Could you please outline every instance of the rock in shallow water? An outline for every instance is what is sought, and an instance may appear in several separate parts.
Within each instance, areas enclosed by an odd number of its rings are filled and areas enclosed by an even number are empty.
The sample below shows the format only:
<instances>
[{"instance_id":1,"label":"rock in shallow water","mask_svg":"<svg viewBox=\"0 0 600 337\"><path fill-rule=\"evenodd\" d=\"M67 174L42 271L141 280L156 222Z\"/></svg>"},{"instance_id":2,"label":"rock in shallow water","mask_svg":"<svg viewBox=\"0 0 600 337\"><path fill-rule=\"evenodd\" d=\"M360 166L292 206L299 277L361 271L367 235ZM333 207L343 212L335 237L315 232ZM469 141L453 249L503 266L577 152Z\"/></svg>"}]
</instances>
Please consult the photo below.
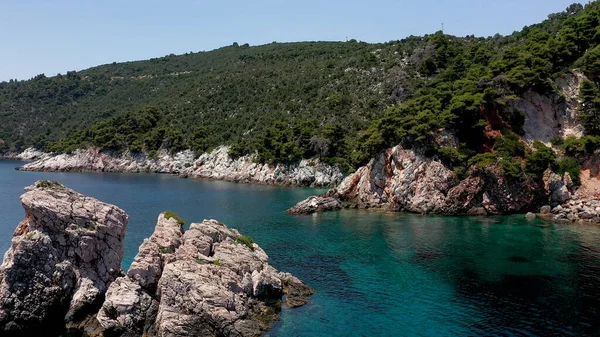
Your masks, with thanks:
<instances>
[{"instance_id":1,"label":"rock in shallow water","mask_svg":"<svg viewBox=\"0 0 600 337\"><path fill-rule=\"evenodd\" d=\"M268 257L258 245L242 240L240 233L214 220L191 224L189 230L183 233L174 219L167 219L161 214L154 235L143 243L127 275L111 285L104 304L98 316L101 326L108 331L117 334L134 332L139 335L161 336L257 336L269 327L278 316L282 295L287 294L287 302L290 307L306 304L308 297L315 291L291 275L279 272L268 264ZM159 239L181 243L168 249Z\"/></svg>"},{"instance_id":2,"label":"rock in shallow water","mask_svg":"<svg viewBox=\"0 0 600 337\"><path fill-rule=\"evenodd\" d=\"M342 207L341 202L337 199L332 197L318 196L314 196L300 202L292 208L287 211L288 213L293 215L308 214L319 212L322 212L340 210Z\"/></svg>"},{"instance_id":3,"label":"rock in shallow water","mask_svg":"<svg viewBox=\"0 0 600 337\"><path fill-rule=\"evenodd\" d=\"M269 328L278 317L283 296L287 295L288 307L303 306L315 291L290 274L279 272L269 265L266 253L250 239L214 220L193 224L185 232L176 218L160 215L153 235L142 244L126 276L120 269L123 252L123 242L128 216L119 208L82 195L57 183L41 181L28 188L21 198L26 211L26 219L16 229L11 249L7 253L0 269L0 336L56 336L68 329L77 334L84 332L90 336L255 336Z\"/></svg>"}]
</instances>

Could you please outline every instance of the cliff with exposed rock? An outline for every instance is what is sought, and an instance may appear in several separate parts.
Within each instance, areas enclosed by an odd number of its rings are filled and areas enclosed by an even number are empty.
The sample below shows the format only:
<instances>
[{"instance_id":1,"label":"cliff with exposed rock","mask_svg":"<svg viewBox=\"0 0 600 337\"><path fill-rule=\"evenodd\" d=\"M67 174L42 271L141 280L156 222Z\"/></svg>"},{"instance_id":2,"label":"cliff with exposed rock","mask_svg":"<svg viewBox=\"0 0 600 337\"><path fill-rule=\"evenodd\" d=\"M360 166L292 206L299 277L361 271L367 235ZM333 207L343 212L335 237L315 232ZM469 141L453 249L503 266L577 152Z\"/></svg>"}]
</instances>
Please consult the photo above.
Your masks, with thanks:
<instances>
[{"instance_id":1,"label":"cliff with exposed rock","mask_svg":"<svg viewBox=\"0 0 600 337\"><path fill-rule=\"evenodd\" d=\"M491 215L526 212L542 205L565 186L561 184L552 184L545 186L529 179L518 181L505 177L499 167L493 166L482 168L473 168L469 177L462 181L438 159L396 146L386 151L370 161L368 165L360 168L353 174L347 177L340 185L317 197L312 197L299 203L287 212L294 214L302 214L346 208L373 208L424 214L431 213L453 215Z\"/></svg>"}]
</instances>

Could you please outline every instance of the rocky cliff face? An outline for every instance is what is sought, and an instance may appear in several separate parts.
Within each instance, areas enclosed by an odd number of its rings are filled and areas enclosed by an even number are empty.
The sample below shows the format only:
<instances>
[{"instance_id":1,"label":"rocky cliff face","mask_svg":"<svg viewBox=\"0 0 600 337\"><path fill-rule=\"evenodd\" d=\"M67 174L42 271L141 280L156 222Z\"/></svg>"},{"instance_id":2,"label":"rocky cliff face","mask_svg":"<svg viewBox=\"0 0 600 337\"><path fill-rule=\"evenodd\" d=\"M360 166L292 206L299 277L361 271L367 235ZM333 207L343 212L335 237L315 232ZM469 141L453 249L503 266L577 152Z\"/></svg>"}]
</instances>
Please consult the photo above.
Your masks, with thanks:
<instances>
[{"instance_id":1,"label":"rocky cliff face","mask_svg":"<svg viewBox=\"0 0 600 337\"><path fill-rule=\"evenodd\" d=\"M454 215L477 215L515 213L533 210L546 203L554 206L565 203L574 197L587 198L600 195L600 175L598 171L600 160L593 155L582 165L581 186L576 192L569 177L561 177L551 172L545 172L543 185L532 181L516 182L504 178L499 167L476 168L466 180L459 181L452 171L437 160L419 154L415 151L396 146L379 155L368 164L343 180L341 184L320 196L312 197L299 203L287 212L294 214L302 214L339 209L344 207L377 208L418 213L434 213ZM578 121L578 94L585 77L582 73L575 71L555 80L559 94L544 96L534 92L527 92L508 108L523 111L525 120L523 140L530 144L537 140L550 145L550 140L555 137L582 137L584 129ZM457 142L452 136L442 132L437 135L437 145L457 148Z\"/></svg>"},{"instance_id":2,"label":"rocky cliff face","mask_svg":"<svg viewBox=\"0 0 600 337\"><path fill-rule=\"evenodd\" d=\"M582 137L584 129L578 121L578 102L577 98L581 85L585 78L582 73L575 71L555 80L559 92L557 95L545 96L532 91L526 93L518 100L512 104L512 108L522 111L525 116L525 122L523 128L525 133L523 137L525 141L530 142L537 140L549 145L552 138L557 137L561 137L565 138L571 136Z\"/></svg>"},{"instance_id":3,"label":"rocky cliff face","mask_svg":"<svg viewBox=\"0 0 600 337\"><path fill-rule=\"evenodd\" d=\"M349 176L337 187L330 190L320 197L312 197L300 203L287 212L294 214L300 214L339 209L342 206L364 208L382 208L395 211L405 211L422 214L433 213L455 215L478 215L511 213L527 211L543 200L545 191L542 186L531 183L514 182L504 178L497 167L491 167L475 170L469 178L460 181L451 170L437 160L397 146L379 155L368 164Z\"/></svg>"},{"instance_id":4,"label":"rocky cliff face","mask_svg":"<svg viewBox=\"0 0 600 337\"><path fill-rule=\"evenodd\" d=\"M123 244L128 216L119 208L82 195L57 183L41 181L28 188L21 200L26 213L26 219L18 225L12 240L12 247L8 250L0 267L0 334L19 336L50 335L67 327L76 325L95 313L99 309L109 285L121 274L120 264L123 256Z\"/></svg>"},{"instance_id":5,"label":"rocky cliff face","mask_svg":"<svg viewBox=\"0 0 600 337\"><path fill-rule=\"evenodd\" d=\"M214 220L191 224L186 232L176 219L160 215L153 235L144 241L127 274L121 272L120 265L123 254L123 240L128 217L121 209L82 195L57 183L41 181L28 189L21 199L26 211L26 218L16 229L12 245L0 267L0 336L55 336L67 330L95 336L258 336L278 318L283 295L287 295L287 305L291 307L304 305L314 290L290 274L279 272L269 265L269 259L263 250L250 239Z\"/></svg>"},{"instance_id":6,"label":"rocky cliff face","mask_svg":"<svg viewBox=\"0 0 600 337\"><path fill-rule=\"evenodd\" d=\"M209 179L248 183L255 183L273 185L285 185L319 187L332 187L338 184L344 176L339 169L315 160L303 160L299 163L286 165L281 164L273 165L255 163L253 156L244 156L237 158L233 158L228 155L229 148L224 146L202 155L196 159L193 152L188 150L172 155L162 151L156 159L150 159L147 155L126 153L122 155L118 155L96 149L79 150L72 154L61 154L53 156L46 156L34 162L24 165L20 170L33 171L72 171L76 172L89 171L116 172L144 172L177 174L186 177L201 179Z\"/></svg>"}]
</instances>

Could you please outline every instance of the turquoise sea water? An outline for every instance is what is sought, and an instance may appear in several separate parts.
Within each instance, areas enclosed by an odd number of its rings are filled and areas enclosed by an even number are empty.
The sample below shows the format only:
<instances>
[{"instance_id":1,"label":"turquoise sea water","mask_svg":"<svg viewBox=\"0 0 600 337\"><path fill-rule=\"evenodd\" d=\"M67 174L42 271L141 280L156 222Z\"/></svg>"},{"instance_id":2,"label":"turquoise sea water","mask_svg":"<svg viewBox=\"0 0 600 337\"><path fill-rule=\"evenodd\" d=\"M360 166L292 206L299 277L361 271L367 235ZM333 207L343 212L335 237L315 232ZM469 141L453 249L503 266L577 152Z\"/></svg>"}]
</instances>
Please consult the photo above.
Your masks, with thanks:
<instances>
[{"instance_id":1,"label":"turquoise sea water","mask_svg":"<svg viewBox=\"0 0 600 337\"><path fill-rule=\"evenodd\" d=\"M600 336L600 226L584 225L560 225L540 221L528 222L521 216L490 218L459 218L409 215L380 212L350 211L298 217L289 216L283 212L298 201L319 191L310 189L273 187L189 180L163 175L48 173L17 172L12 169L20 163L0 160L0 250L5 251L9 246L13 230L24 214L18 199L24 188L39 178L57 180L83 193L120 206L132 217L127 232L125 269L131 261L143 239L152 233L158 214L166 210L177 212L187 221L199 222L206 218L214 218L251 236L264 248L276 268L293 273L317 290L308 305L295 309L284 309L280 320L266 336Z\"/></svg>"}]
</instances>

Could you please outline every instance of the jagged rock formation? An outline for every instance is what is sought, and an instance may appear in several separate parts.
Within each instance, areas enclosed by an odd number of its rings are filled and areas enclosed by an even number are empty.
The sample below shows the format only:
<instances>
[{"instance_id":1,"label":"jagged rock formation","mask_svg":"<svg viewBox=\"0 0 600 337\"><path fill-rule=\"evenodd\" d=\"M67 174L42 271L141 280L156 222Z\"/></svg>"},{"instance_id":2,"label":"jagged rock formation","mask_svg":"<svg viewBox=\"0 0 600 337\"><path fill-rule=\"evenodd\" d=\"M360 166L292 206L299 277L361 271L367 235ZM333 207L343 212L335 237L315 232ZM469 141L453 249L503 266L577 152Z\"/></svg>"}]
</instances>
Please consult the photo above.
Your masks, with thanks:
<instances>
[{"instance_id":1,"label":"jagged rock formation","mask_svg":"<svg viewBox=\"0 0 600 337\"><path fill-rule=\"evenodd\" d=\"M301 202L287 212L294 214L300 214L339 209L341 204L345 207L372 208L383 208L395 211L405 211L424 214L431 213L458 215L477 215L513 213L529 210L539 201L543 199L543 188L532 183L525 184L504 179L499 168L493 166L475 170L468 179L459 181L453 172L436 159L397 146L386 151L348 177L337 187L317 198L313 197Z\"/></svg>"},{"instance_id":2,"label":"jagged rock formation","mask_svg":"<svg viewBox=\"0 0 600 337\"><path fill-rule=\"evenodd\" d=\"M127 153L119 155L93 148L86 150L79 150L72 154L61 154L53 156L45 156L35 162L29 163L19 169L29 171L55 171L78 172L94 171L115 172L144 172L177 174L186 177L201 179L209 179L248 183L253 183L273 185L285 185L319 187L332 187L338 184L343 178L342 172L337 168L318 161L317 159L300 161L299 163L286 165L281 164L273 165L256 163L251 155L234 158L228 155L228 147L222 146L195 159L194 153L189 150L172 155L163 150L156 159L151 159L144 153L135 154Z\"/></svg>"},{"instance_id":3,"label":"jagged rock formation","mask_svg":"<svg viewBox=\"0 0 600 337\"><path fill-rule=\"evenodd\" d=\"M0 267L0 335L28 336L49 335L67 327L77 325L98 310L108 287L121 273L120 264L124 254L123 245L128 216L119 208L82 195L57 183L41 181L29 187L21 199L27 217L18 225L12 240L12 247L8 250Z\"/></svg>"},{"instance_id":4,"label":"jagged rock formation","mask_svg":"<svg viewBox=\"0 0 600 337\"><path fill-rule=\"evenodd\" d=\"M66 330L96 336L258 336L278 318L283 295L287 295L287 306L294 307L304 305L315 291L290 274L279 272L269 265L269 259L263 250L250 239L214 220L191 224L190 229L184 232L180 220L160 214L153 236L141 243L138 254L125 275L120 268L123 252L123 242L128 216L119 208L82 195L55 182L39 181L21 197L27 217L16 229L12 245L0 267L0 336L57 336Z\"/></svg>"},{"instance_id":5,"label":"jagged rock formation","mask_svg":"<svg viewBox=\"0 0 600 337\"><path fill-rule=\"evenodd\" d=\"M214 220L191 224L189 230L184 233L175 219L167 219L161 213L153 236L141 245L138 253L126 276L117 279L108 290L105 301L98 315L98 320L105 331L118 335L181 336L256 336L268 328L277 316L283 294L287 293L289 306L303 305L313 290L291 275L278 272L268 264L268 256L256 244L244 241L239 233Z\"/></svg>"}]
</instances>

